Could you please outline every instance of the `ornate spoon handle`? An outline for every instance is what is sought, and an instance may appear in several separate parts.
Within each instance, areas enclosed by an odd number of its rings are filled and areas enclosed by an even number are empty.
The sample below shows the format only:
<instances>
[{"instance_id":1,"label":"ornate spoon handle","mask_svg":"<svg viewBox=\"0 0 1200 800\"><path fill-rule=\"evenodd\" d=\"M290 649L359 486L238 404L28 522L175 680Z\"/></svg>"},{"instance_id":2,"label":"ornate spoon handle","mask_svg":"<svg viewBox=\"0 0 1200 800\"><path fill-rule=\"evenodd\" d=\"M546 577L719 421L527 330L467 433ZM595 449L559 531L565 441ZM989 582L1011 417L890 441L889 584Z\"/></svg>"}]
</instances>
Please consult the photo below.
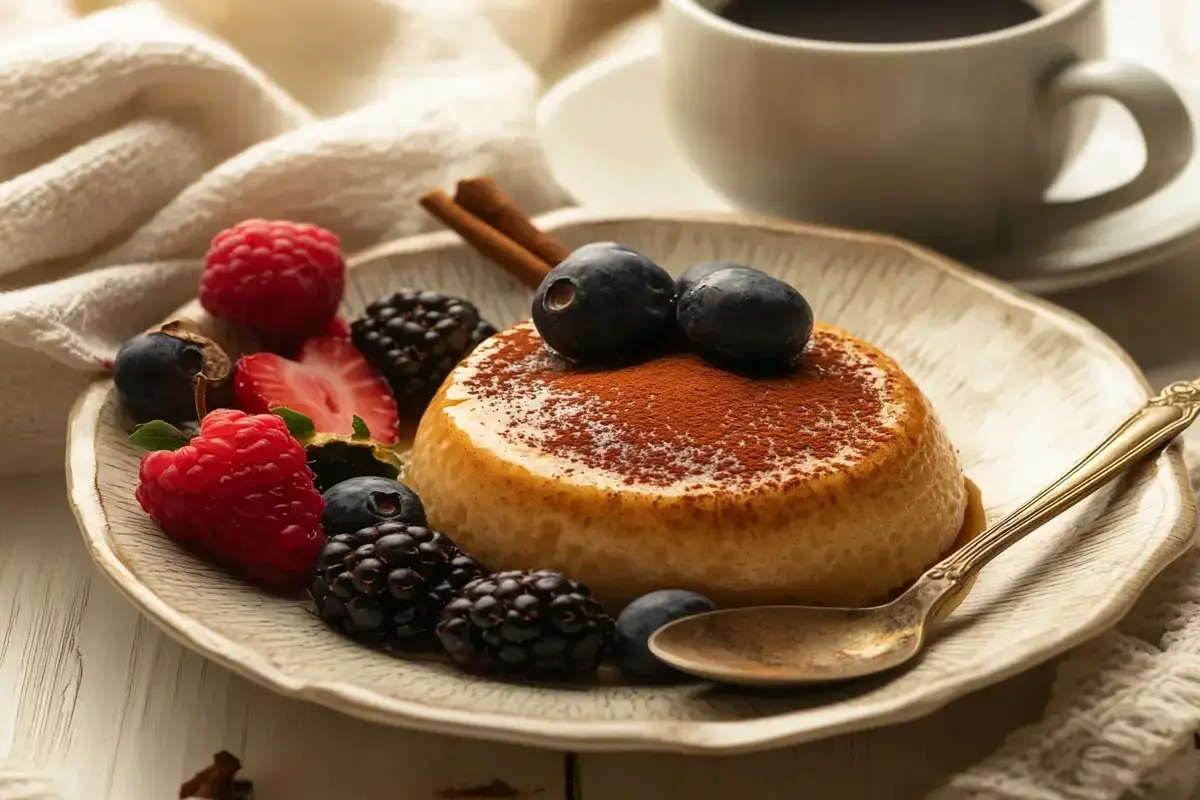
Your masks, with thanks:
<instances>
[{"instance_id":1,"label":"ornate spoon handle","mask_svg":"<svg viewBox=\"0 0 1200 800\"><path fill-rule=\"evenodd\" d=\"M1063 475L1005 518L995 523L969 543L929 570L917 583L940 599L967 580L997 555L1043 524L1092 494L1131 465L1167 444L1192 424L1200 413L1200 380L1178 382L1170 385L1127 418L1107 439L1073 466Z\"/></svg>"}]
</instances>

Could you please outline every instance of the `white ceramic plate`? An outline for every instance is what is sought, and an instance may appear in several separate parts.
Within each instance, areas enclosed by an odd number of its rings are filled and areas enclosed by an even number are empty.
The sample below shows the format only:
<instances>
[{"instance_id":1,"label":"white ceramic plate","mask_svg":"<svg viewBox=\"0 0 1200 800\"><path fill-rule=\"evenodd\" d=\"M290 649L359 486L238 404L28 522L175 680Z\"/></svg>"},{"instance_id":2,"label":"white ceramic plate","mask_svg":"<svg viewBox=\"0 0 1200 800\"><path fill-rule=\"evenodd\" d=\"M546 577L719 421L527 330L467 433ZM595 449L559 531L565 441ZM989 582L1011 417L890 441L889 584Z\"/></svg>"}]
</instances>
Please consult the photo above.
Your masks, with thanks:
<instances>
[{"instance_id":1,"label":"white ceramic plate","mask_svg":"<svg viewBox=\"0 0 1200 800\"><path fill-rule=\"evenodd\" d=\"M81 397L71 417L69 461L71 499L88 545L99 566L146 615L187 645L265 686L371 720L460 735L579 750L636 749L715 753L763 749L917 717L975 689L1027 668L1101 631L1123 615L1149 580L1190 543L1196 513L1180 455L1174 449L1023 542L993 563L918 665L883 679L828 689L773 693L751 692L696 683L665 687L621 685L612 675L592 684L537 686L465 676L440 659L399 660L359 646L325 628L300 601L272 597L183 552L150 524L133 497L139 455L125 442L128 426L109 382L99 382ZM733 217L621 219L568 210L543 218L540 223L570 245L608 239L624 240L678 271L699 260L730 257L788 278L810 298L818 316L864 336L895 356L931 398L960 451L968 474L980 485L990 517L1006 513L1104 437L1148 392L1140 372L1108 338L1074 316L904 243L877 237ZM475 299L496 324L510 324L527 315L530 292L447 234L434 234L371 254L354 267L346 312L358 313L367 300L406 284L441 290Z\"/></svg>"},{"instance_id":2,"label":"white ceramic plate","mask_svg":"<svg viewBox=\"0 0 1200 800\"><path fill-rule=\"evenodd\" d=\"M538 107L538 131L555 178L583 205L616 213L726 211L732 209L690 166L672 139L663 109L657 47L650 51L595 62L558 83L543 98ZM1050 292L1098 283L1172 257L1200 243L1200 206L1192 200L1200 191L1200 150L1180 177L1155 196L1076 228L1026 250L991 254L972 265L1031 291ZM1144 146L1130 115L1114 103L1105 103L1094 135L1048 194L1053 199L1072 199L1098 194L1125 182L1143 166ZM1200 121L1200 89L1177 80L1176 84L1196 120Z\"/></svg>"}]
</instances>

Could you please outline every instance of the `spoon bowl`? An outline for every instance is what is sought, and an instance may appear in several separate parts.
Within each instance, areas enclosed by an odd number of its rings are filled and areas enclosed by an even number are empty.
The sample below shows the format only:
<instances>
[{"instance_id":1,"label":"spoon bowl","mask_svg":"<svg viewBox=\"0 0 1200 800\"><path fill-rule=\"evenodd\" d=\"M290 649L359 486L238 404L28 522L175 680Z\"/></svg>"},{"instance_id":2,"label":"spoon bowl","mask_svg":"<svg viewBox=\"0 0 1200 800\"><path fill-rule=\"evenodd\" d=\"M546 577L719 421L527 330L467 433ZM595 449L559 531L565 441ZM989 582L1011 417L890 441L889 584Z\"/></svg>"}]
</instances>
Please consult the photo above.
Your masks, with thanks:
<instances>
[{"instance_id":1,"label":"spoon bowl","mask_svg":"<svg viewBox=\"0 0 1200 800\"><path fill-rule=\"evenodd\" d=\"M921 650L924 634L919 606L911 603L857 609L778 606L721 610L674 621L655 632L648 643L653 654L680 670L707 679L730 684L764 688L836 681L865 676L895 668L914 658Z\"/></svg>"},{"instance_id":2,"label":"spoon bowl","mask_svg":"<svg viewBox=\"0 0 1200 800\"><path fill-rule=\"evenodd\" d=\"M924 573L902 595L885 605L857 609L802 606L770 606L723 610L680 619L661 627L649 640L650 649L660 660L684 672L720 682L746 686L786 686L846 680L884 672L912 660L924 645L927 627L971 578L999 553L1087 497L1132 466L1171 442L1200 416L1200 384L1199 380L1173 383L1129 416L1114 432L1058 479L1017 509Z\"/></svg>"}]
</instances>

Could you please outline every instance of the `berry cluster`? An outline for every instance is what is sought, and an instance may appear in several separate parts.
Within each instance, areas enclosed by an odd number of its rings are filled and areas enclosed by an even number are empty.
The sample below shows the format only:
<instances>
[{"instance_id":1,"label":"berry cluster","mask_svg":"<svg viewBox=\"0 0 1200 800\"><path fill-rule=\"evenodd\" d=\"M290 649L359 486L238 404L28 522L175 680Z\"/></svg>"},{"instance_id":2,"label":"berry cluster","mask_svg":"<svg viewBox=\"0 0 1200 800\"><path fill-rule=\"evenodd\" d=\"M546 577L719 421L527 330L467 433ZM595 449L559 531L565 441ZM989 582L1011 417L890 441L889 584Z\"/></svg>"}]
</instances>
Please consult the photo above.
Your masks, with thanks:
<instances>
[{"instance_id":1,"label":"berry cluster","mask_svg":"<svg viewBox=\"0 0 1200 800\"><path fill-rule=\"evenodd\" d=\"M399 440L402 411L417 413L457 361L494 330L468 301L422 292L401 292L371 305L365 317L352 323L337 315L346 285L346 265L337 235L311 224L253 219L234 226L213 238L199 285L200 303L210 314L253 335L263 346L234 360L188 321L176 320L133 337L122 346L114 362L114 383L121 403L138 426L130 440L150 453L142 460L137 496L146 513L170 536L192 550L270 588L287 591L307 584L319 551L327 544L323 494L350 478L382 481L396 488L401 462L393 447ZM331 514L338 515L336 493Z\"/></svg>"},{"instance_id":2,"label":"berry cluster","mask_svg":"<svg viewBox=\"0 0 1200 800\"><path fill-rule=\"evenodd\" d=\"M405 289L374 301L352 322L337 316L346 284L346 267L337 236L317 226L281 221L249 220L217 235L209 250L198 293L207 312L257 336L264 347L233 362L219 346L185 321L174 321L129 339L114 360L114 379L120 401L138 424L130 442L150 452L141 461L136 497L151 519L182 546L274 591L308 590L320 619L342 634L394 651L440 646L464 670L541 678L591 674L610 653L627 674L654 678L667 670L648 650L649 635L670 620L712 609L711 601L685 591L654 592L633 603L614 621L584 585L552 570L491 573L443 533L430 527L420 497L398 481L401 465L395 450L402 420L420 413L453 368L496 329L466 300L432 292ZM699 345L704 333L683 318L688 299L722 272L706 277L685 292L645 256L630 249L602 243L581 248L551 274L539 293L533 314L550 344L572 358L597 361L648 348L676 324Z\"/></svg>"},{"instance_id":3,"label":"berry cluster","mask_svg":"<svg viewBox=\"0 0 1200 800\"><path fill-rule=\"evenodd\" d=\"M369 639L401 649L423 643L433 630L446 606L468 583L484 574L481 564L459 550L449 538L424 526L389 520L351 533L334 534L318 555L309 589L319 616L331 626L352 637Z\"/></svg>"},{"instance_id":4,"label":"berry cluster","mask_svg":"<svg viewBox=\"0 0 1200 800\"><path fill-rule=\"evenodd\" d=\"M611 646L613 622L584 586L552 571L488 573L485 568L442 533L428 529L420 499L406 487L368 478L348 480L327 493L325 526L333 535L317 556L308 587L320 617L332 627L349 636L398 650L422 649L439 642L459 665L474 672L511 673L537 678L569 677L594 671Z\"/></svg>"},{"instance_id":5,"label":"berry cluster","mask_svg":"<svg viewBox=\"0 0 1200 800\"><path fill-rule=\"evenodd\" d=\"M807 344L814 322L812 308L795 288L758 270L729 262L708 262L695 265L675 281L647 256L629 247L611 243L591 243L575 250L545 277L534 298L532 312L534 322L546 343L565 357L582 362L603 363L641 356L668 342L676 330L690 347L713 361L742 368L776 369L794 364Z\"/></svg>"},{"instance_id":6,"label":"berry cluster","mask_svg":"<svg viewBox=\"0 0 1200 800\"><path fill-rule=\"evenodd\" d=\"M552 570L490 572L444 534L429 528L421 499L409 488L392 480L367 477L346 480L325 493L324 529L331 537L316 556L308 587L319 617L342 634L394 651L422 650L440 645L458 666L470 672L515 675L533 679L553 679L592 674L609 654L624 673L639 678L657 678L674 674L649 652L649 636L670 621L714 609L712 602L691 592L672 590L653 592L633 602L614 621L585 585Z\"/></svg>"},{"instance_id":7,"label":"berry cluster","mask_svg":"<svg viewBox=\"0 0 1200 800\"><path fill-rule=\"evenodd\" d=\"M123 405L138 423L158 419L178 424L197 421L194 402L197 375L206 377L205 401L208 408L231 406L258 415L283 406L308 416L318 433L352 437L355 417L363 421L382 445L395 444L402 418L416 419L453 366L496 330L469 301L431 292L405 289L371 303L362 318L349 322L336 314L345 290L346 264L336 235L313 224L250 219L216 235L207 254L199 288L200 303L210 314L256 335L263 345L260 351L245 354L234 364L215 342L199 334L185 321L174 321L128 340L114 361L114 380Z\"/></svg>"}]
</instances>

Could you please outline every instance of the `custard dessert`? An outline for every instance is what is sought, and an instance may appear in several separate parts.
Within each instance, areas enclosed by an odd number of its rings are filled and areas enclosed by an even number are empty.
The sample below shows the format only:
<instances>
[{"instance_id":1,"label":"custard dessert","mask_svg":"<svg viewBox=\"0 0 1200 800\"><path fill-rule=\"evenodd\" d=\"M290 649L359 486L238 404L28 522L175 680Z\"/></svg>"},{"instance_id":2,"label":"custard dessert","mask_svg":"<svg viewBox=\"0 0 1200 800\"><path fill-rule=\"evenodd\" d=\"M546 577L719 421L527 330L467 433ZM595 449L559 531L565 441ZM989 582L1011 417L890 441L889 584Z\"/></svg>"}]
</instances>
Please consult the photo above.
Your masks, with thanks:
<instances>
[{"instance_id":1,"label":"custard dessert","mask_svg":"<svg viewBox=\"0 0 1200 800\"><path fill-rule=\"evenodd\" d=\"M493 570L551 567L585 583L605 602L618 606L657 588L692 589L722 606L790 603L859 606L886 600L946 554L964 529L969 493L957 456L925 396L889 356L843 330L817 323L797 369L776 376L747 375L721 368L690 352L672 352L620 367L583 366L565 360L545 345L534 325L526 321L487 340L451 373L426 410L417 431L406 481L422 496L430 522Z\"/></svg>"}]
</instances>

